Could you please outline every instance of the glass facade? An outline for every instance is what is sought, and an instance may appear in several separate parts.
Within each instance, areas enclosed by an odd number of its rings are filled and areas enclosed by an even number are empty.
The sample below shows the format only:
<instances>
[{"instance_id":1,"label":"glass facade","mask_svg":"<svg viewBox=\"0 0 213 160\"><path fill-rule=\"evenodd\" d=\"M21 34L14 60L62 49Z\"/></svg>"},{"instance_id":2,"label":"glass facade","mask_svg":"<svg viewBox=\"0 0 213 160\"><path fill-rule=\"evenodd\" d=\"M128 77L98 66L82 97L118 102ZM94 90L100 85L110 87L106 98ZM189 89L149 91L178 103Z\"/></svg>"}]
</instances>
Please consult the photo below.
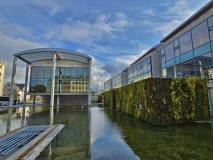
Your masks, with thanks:
<instances>
[{"instance_id":1,"label":"glass facade","mask_svg":"<svg viewBox=\"0 0 213 160\"><path fill-rule=\"evenodd\" d=\"M122 86L122 75L121 74L117 76L112 79L112 86L113 88L117 88Z\"/></svg>"},{"instance_id":2,"label":"glass facade","mask_svg":"<svg viewBox=\"0 0 213 160\"><path fill-rule=\"evenodd\" d=\"M74 92L88 92L89 69L90 68L82 67L56 67L55 76L55 92L59 93ZM52 81L51 77L52 73L52 67L42 66L32 66L31 69L30 89L30 92L50 93L51 91L51 85Z\"/></svg>"},{"instance_id":3,"label":"glass facade","mask_svg":"<svg viewBox=\"0 0 213 160\"><path fill-rule=\"evenodd\" d=\"M211 16L175 40L174 41L163 48L161 50L162 73L162 77L168 78L177 77L181 77L194 76L212 78L213 68L212 57L213 43L212 39L213 29L213 16Z\"/></svg>"},{"instance_id":4,"label":"glass facade","mask_svg":"<svg viewBox=\"0 0 213 160\"><path fill-rule=\"evenodd\" d=\"M152 73L151 75L151 57L149 57L140 62L134 65L130 68L128 70L128 84L136 82L140 80L145 79L151 77Z\"/></svg>"},{"instance_id":5,"label":"glass facade","mask_svg":"<svg viewBox=\"0 0 213 160\"><path fill-rule=\"evenodd\" d=\"M108 81L104 83L104 89L105 91L110 90L110 81Z\"/></svg>"}]
</instances>

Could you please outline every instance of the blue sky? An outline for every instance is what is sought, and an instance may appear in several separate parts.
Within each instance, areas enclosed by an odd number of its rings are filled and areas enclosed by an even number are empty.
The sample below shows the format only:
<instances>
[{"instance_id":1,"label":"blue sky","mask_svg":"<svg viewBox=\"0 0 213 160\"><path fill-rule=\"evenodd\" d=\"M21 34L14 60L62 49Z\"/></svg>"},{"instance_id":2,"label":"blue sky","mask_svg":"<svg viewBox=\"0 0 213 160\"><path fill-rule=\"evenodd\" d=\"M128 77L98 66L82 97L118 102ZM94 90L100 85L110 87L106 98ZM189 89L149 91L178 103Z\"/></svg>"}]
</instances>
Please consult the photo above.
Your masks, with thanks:
<instances>
[{"instance_id":1,"label":"blue sky","mask_svg":"<svg viewBox=\"0 0 213 160\"><path fill-rule=\"evenodd\" d=\"M16 1L12 0L0 0L0 60L7 61L7 66L5 83L11 80L11 69L13 54L27 49L49 47L64 48L81 52L93 57L93 63L92 70L93 78L92 82L93 88L98 85L102 88L104 82L126 68L135 60L153 46L159 43L161 39L169 33L203 6L211 0L132 0L67 0L60 1L46 0L20 0ZM17 81L24 82L25 68L25 64L18 60L17 77Z\"/></svg>"}]
</instances>

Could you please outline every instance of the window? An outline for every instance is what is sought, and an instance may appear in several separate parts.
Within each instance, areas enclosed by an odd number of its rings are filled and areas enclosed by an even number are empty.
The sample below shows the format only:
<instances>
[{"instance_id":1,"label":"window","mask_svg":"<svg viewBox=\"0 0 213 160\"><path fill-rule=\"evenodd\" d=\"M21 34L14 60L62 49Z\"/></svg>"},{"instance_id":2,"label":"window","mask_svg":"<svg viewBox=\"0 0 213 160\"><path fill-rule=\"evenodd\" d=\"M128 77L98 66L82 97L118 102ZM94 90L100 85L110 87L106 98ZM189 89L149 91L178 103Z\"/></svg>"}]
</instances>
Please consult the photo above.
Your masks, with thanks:
<instances>
[{"instance_id":1,"label":"window","mask_svg":"<svg viewBox=\"0 0 213 160\"><path fill-rule=\"evenodd\" d=\"M199 25L192 29L192 35L193 43L193 47L196 48L208 42L209 42L209 37L208 32L207 21L205 21L199 24Z\"/></svg>"},{"instance_id":2,"label":"window","mask_svg":"<svg viewBox=\"0 0 213 160\"><path fill-rule=\"evenodd\" d=\"M213 17L212 15L209 19L208 17L208 26L209 28L213 26Z\"/></svg>"},{"instance_id":3,"label":"window","mask_svg":"<svg viewBox=\"0 0 213 160\"><path fill-rule=\"evenodd\" d=\"M183 54L191 50L192 50L192 45L191 36L191 32L190 31L186 33L179 38L179 43L180 53Z\"/></svg>"},{"instance_id":4,"label":"window","mask_svg":"<svg viewBox=\"0 0 213 160\"><path fill-rule=\"evenodd\" d=\"M165 57L164 48L162 49L161 50L161 58L163 64L166 60L165 59Z\"/></svg>"},{"instance_id":5,"label":"window","mask_svg":"<svg viewBox=\"0 0 213 160\"><path fill-rule=\"evenodd\" d=\"M34 67L36 66L32 67L31 68L31 78L37 78L38 76L38 67Z\"/></svg>"},{"instance_id":6,"label":"window","mask_svg":"<svg viewBox=\"0 0 213 160\"><path fill-rule=\"evenodd\" d=\"M38 78L44 78L44 67L39 67L38 72Z\"/></svg>"},{"instance_id":7,"label":"window","mask_svg":"<svg viewBox=\"0 0 213 160\"><path fill-rule=\"evenodd\" d=\"M165 47L165 49L166 61L168 61L174 58L174 50L173 43L171 43Z\"/></svg>"},{"instance_id":8,"label":"window","mask_svg":"<svg viewBox=\"0 0 213 160\"><path fill-rule=\"evenodd\" d=\"M0 65L0 68L2 68L2 65Z\"/></svg>"}]
</instances>

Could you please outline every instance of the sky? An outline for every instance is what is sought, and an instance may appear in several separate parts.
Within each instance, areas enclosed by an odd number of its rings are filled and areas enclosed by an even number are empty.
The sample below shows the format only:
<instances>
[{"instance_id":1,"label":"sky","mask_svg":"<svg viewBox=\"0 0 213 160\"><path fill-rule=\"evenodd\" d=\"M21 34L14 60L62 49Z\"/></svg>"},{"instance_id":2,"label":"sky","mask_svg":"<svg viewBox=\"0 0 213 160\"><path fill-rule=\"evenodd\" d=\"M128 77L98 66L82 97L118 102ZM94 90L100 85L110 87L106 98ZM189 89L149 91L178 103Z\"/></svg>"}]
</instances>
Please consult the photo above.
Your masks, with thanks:
<instances>
[{"instance_id":1,"label":"sky","mask_svg":"<svg viewBox=\"0 0 213 160\"><path fill-rule=\"evenodd\" d=\"M159 43L160 40L182 23L194 13L211 0L119 0L65 0L61 1L51 0L0 0L0 60L7 62L5 79L5 83L11 81L13 57L15 53L29 49L50 47L53 48L64 48L80 52L93 57L92 66L92 88L99 86L99 89L103 89L104 82L119 73L125 69L138 58L152 47ZM18 60L16 80L24 84L25 70L26 64Z\"/></svg>"}]
</instances>

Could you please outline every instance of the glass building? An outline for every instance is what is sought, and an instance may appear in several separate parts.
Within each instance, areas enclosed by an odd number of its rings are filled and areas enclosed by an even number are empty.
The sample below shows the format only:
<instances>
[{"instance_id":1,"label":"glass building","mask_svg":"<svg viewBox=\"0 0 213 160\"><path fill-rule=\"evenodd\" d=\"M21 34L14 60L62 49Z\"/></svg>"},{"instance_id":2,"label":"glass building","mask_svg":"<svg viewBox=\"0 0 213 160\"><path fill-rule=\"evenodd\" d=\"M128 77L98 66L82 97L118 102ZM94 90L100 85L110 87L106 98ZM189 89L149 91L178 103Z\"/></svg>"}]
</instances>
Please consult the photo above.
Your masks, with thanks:
<instances>
[{"instance_id":1,"label":"glass building","mask_svg":"<svg viewBox=\"0 0 213 160\"><path fill-rule=\"evenodd\" d=\"M16 64L17 58L27 63L26 68L26 72L25 83L28 89L25 89L26 95L33 95L35 100L35 96L42 96L43 103L51 104L49 105L54 107L54 104L83 105L91 105L91 94L90 90L91 86L91 66L92 58L84 54L77 52L64 49L52 48L44 48L42 49L37 49L29 50L21 52L14 54L14 69L16 68ZM15 76L15 70L13 70L13 79ZM14 79L11 80L14 81ZM26 104L26 98L25 101Z\"/></svg>"},{"instance_id":2,"label":"glass building","mask_svg":"<svg viewBox=\"0 0 213 160\"><path fill-rule=\"evenodd\" d=\"M195 76L200 77L213 78L213 64L212 60L213 42L213 13L211 5L213 4L210 2L200 10L162 40L161 41L162 44L161 49L162 74L162 77L166 77L170 78L175 77L180 77ZM205 14L203 13L205 9Z\"/></svg>"}]
</instances>

